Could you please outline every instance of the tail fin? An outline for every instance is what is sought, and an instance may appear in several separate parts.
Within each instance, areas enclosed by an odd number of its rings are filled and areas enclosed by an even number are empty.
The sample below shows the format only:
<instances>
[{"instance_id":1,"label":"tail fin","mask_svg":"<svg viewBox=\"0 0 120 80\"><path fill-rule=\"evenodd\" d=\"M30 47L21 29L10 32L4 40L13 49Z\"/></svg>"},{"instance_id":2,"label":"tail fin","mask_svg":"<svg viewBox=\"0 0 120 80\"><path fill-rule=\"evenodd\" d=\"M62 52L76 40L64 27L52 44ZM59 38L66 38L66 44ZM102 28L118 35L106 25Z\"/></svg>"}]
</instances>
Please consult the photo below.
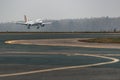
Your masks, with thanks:
<instances>
[{"instance_id":1,"label":"tail fin","mask_svg":"<svg viewBox=\"0 0 120 80\"><path fill-rule=\"evenodd\" d=\"M27 22L28 21L26 15L24 15L24 21Z\"/></svg>"}]
</instances>

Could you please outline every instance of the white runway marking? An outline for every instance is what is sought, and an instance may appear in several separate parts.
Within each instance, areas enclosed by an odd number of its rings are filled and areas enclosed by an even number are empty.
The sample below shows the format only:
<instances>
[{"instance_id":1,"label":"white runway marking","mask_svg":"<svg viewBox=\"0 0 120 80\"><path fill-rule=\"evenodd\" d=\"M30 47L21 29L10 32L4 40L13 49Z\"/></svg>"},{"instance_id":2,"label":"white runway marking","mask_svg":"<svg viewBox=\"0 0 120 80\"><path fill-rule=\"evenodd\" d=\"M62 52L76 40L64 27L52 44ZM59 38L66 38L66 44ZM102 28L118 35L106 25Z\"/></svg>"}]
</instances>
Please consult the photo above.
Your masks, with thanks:
<instances>
[{"instance_id":1,"label":"white runway marking","mask_svg":"<svg viewBox=\"0 0 120 80\"><path fill-rule=\"evenodd\" d=\"M41 73L53 71L63 70L68 69L82 68L83 68L95 66L105 65L106 64L110 64L114 63L119 62L119 59L114 58L110 57L103 56L90 54L81 54L77 53L73 55L80 56L88 56L101 58L108 59L112 61L98 63L90 64L85 65L71 66L64 67L54 68L49 69L37 70L25 72L14 73L6 74L0 74L0 77L6 77L15 76L24 75L37 73ZM66 55L69 55L67 52Z\"/></svg>"}]
</instances>

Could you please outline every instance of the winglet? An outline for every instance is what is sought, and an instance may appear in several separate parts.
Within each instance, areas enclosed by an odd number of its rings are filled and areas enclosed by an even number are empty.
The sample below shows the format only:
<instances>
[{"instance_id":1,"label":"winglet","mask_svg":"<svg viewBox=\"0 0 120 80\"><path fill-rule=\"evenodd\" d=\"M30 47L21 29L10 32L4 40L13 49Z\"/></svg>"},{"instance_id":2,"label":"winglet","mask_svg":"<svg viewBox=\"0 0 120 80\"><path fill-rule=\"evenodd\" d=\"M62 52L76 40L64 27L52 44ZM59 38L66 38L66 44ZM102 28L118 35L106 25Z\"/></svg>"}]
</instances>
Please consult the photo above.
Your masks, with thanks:
<instances>
[{"instance_id":1,"label":"winglet","mask_svg":"<svg viewBox=\"0 0 120 80\"><path fill-rule=\"evenodd\" d=\"M27 22L28 21L26 15L24 15L24 21Z\"/></svg>"}]
</instances>

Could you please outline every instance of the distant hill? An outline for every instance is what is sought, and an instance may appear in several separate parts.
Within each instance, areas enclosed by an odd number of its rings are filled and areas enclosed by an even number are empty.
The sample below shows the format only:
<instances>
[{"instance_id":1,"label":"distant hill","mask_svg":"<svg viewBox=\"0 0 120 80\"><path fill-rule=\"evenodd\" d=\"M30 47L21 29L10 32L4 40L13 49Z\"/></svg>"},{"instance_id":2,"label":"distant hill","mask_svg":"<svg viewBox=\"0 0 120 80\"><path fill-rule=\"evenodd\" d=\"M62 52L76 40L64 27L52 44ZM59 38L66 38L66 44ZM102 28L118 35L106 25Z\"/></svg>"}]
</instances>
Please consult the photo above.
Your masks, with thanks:
<instances>
[{"instance_id":1,"label":"distant hill","mask_svg":"<svg viewBox=\"0 0 120 80\"><path fill-rule=\"evenodd\" d=\"M54 22L53 23L49 25L44 26L46 27L41 27L40 29L36 29L36 27L31 27L31 29L27 29L27 27L23 25L19 25L11 22L12 23L0 23L0 32L7 32L11 31L9 32L13 31L24 32L22 31L26 32L30 32L28 31L33 32L31 31L36 32L120 32L120 17L114 18L105 17L102 17L98 18L92 18L76 19L71 19L55 20L48 20L50 21Z\"/></svg>"}]
</instances>

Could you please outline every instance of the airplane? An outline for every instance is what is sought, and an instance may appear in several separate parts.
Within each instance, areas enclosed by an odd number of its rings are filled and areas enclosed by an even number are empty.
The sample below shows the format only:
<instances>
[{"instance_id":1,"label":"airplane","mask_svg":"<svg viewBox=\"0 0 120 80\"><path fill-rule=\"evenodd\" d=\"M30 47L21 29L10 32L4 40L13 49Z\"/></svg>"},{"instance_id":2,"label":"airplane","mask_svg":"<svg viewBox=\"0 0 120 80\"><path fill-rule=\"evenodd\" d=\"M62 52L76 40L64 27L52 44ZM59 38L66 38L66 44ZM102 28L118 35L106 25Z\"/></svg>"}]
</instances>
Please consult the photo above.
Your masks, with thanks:
<instances>
[{"instance_id":1,"label":"airplane","mask_svg":"<svg viewBox=\"0 0 120 80\"><path fill-rule=\"evenodd\" d=\"M38 29L41 27L43 27L47 24L51 24L51 22L42 23L44 22L40 19L38 19L34 21L28 21L27 17L26 16L25 14L24 17L24 23L16 23L19 24L28 26L28 28L29 30L31 26L37 26L37 30Z\"/></svg>"}]
</instances>

